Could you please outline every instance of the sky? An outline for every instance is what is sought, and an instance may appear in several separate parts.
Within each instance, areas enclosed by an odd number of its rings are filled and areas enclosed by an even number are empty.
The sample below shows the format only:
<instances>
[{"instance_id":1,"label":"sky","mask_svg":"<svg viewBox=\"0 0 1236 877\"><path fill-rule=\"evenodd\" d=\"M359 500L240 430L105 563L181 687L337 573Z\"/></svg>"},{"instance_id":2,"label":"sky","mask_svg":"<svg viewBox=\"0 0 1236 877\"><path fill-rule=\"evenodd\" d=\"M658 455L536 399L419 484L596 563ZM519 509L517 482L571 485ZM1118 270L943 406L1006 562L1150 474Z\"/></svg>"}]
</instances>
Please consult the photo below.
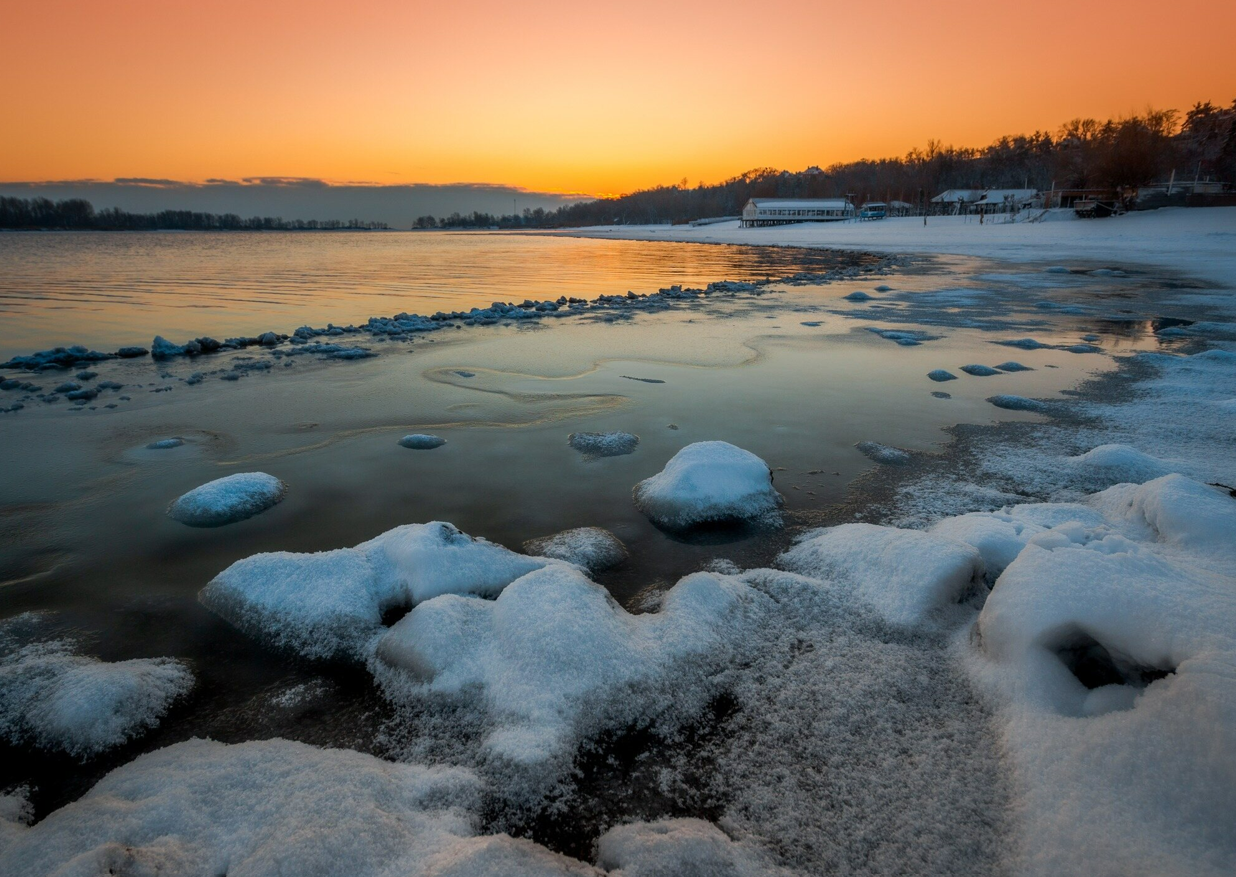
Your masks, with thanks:
<instances>
[{"instance_id":1,"label":"sky","mask_svg":"<svg viewBox=\"0 0 1236 877\"><path fill-rule=\"evenodd\" d=\"M799 168L867 157L901 155L930 139L979 147L1004 134L1053 129L1072 117L1122 115L1154 106L1184 109L1200 99L1226 104L1236 98L1236 3L1081 0L1032 2L760 0L573 2L473 2L217 0L203 3L71 0L0 0L0 30L6 34L0 101L7 131L0 138L0 182L172 179L196 192L206 180L294 178L371 186L484 184L466 191L498 210L520 193L612 195L679 180L715 182L755 167Z\"/></svg>"}]
</instances>

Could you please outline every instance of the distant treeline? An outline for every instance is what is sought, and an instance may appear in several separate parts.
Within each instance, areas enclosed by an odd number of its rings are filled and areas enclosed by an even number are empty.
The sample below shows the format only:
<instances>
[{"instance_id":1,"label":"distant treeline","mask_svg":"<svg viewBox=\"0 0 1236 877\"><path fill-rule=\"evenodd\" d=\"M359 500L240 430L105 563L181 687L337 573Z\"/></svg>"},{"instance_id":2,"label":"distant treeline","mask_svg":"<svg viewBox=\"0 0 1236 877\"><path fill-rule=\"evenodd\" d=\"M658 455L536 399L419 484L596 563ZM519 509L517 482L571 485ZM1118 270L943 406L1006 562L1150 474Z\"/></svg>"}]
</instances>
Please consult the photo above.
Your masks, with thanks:
<instances>
[{"instance_id":1,"label":"distant treeline","mask_svg":"<svg viewBox=\"0 0 1236 877\"><path fill-rule=\"evenodd\" d=\"M755 169L718 184L689 186L687 181L612 198L566 205L554 211L526 210L520 215L456 214L440 219L428 215L417 220L416 228L514 228L681 222L707 217L736 216L751 197L831 197L849 195L857 202L900 200L918 207L943 190L999 188L1079 188L1128 189L1165 179L1176 169L1179 179L1193 179L1194 175L1236 183L1236 99L1228 108L1200 102L1187 112L1149 110L1140 115L1104 121L1076 118L1056 131L1003 137L985 148L958 148L932 141L900 158L857 161L795 173L769 168Z\"/></svg>"},{"instance_id":2,"label":"distant treeline","mask_svg":"<svg viewBox=\"0 0 1236 877\"><path fill-rule=\"evenodd\" d=\"M388 229L387 223L356 220L287 220L277 217L255 217L245 218L235 214L217 214L180 210L166 210L155 213L132 213L112 208L97 211L88 200L72 199L56 201L41 197L26 199L0 196L0 229L125 230L367 230Z\"/></svg>"}]
</instances>

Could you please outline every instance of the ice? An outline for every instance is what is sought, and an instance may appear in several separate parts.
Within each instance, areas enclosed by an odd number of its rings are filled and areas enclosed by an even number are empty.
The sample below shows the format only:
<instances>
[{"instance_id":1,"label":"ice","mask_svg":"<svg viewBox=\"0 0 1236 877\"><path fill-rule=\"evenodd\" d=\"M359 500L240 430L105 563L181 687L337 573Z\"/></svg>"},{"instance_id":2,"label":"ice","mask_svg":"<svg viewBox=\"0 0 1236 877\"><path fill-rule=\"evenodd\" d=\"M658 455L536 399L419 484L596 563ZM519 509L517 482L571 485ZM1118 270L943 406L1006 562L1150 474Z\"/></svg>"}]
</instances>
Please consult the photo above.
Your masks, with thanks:
<instances>
[{"instance_id":1,"label":"ice","mask_svg":"<svg viewBox=\"0 0 1236 877\"><path fill-rule=\"evenodd\" d=\"M1045 273L1062 274L1067 274L1072 270L1065 266L1051 266L1043 269Z\"/></svg>"},{"instance_id":2,"label":"ice","mask_svg":"<svg viewBox=\"0 0 1236 877\"><path fill-rule=\"evenodd\" d=\"M1038 412L1043 413L1050 410L1048 403L1012 394L999 394L987 398L988 402L997 407L1008 410Z\"/></svg>"},{"instance_id":3,"label":"ice","mask_svg":"<svg viewBox=\"0 0 1236 877\"><path fill-rule=\"evenodd\" d=\"M198 596L204 605L256 639L316 659L336 657L364 659L373 636L383 630L383 612L406 608L444 593L495 596L515 579L555 561L522 555L490 542L464 534L449 523L433 522L400 526L355 547L308 554L278 552L255 555L232 564L204 588Z\"/></svg>"},{"instance_id":4,"label":"ice","mask_svg":"<svg viewBox=\"0 0 1236 877\"><path fill-rule=\"evenodd\" d=\"M1086 482L1093 487L1104 487L1124 482L1142 483L1160 477L1174 470L1169 462L1143 453L1132 447L1121 444L1104 444L1083 454L1066 458L1066 462Z\"/></svg>"},{"instance_id":5,"label":"ice","mask_svg":"<svg viewBox=\"0 0 1236 877\"><path fill-rule=\"evenodd\" d=\"M609 531L598 527L581 527L560 532L550 536L526 541L523 547L526 554L537 556L549 557L577 565L592 572L602 571L622 563L628 555L625 545Z\"/></svg>"},{"instance_id":6,"label":"ice","mask_svg":"<svg viewBox=\"0 0 1236 877\"><path fill-rule=\"evenodd\" d=\"M358 752L319 748L279 739L229 745L195 738L145 755L107 775L83 797L29 828L19 827L5 835L1 851L8 873L27 875L109 874L208 877L221 874L374 877L558 877L598 875L591 866L553 853L529 841L502 835L479 835L471 811L480 806L481 782L472 772L459 768L390 763Z\"/></svg>"},{"instance_id":7,"label":"ice","mask_svg":"<svg viewBox=\"0 0 1236 877\"><path fill-rule=\"evenodd\" d=\"M909 453L901 449L885 445L872 441L863 441L854 445L858 450L870 459L876 462L888 465L908 465L911 459Z\"/></svg>"},{"instance_id":8,"label":"ice","mask_svg":"<svg viewBox=\"0 0 1236 877\"><path fill-rule=\"evenodd\" d=\"M858 302L871 300L872 296L866 292L860 291L854 291L843 297L847 300Z\"/></svg>"},{"instance_id":9,"label":"ice","mask_svg":"<svg viewBox=\"0 0 1236 877\"><path fill-rule=\"evenodd\" d=\"M951 399L952 397L950 393L939 391L933 391L931 394L933 397L941 399Z\"/></svg>"},{"instance_id":10,"label":"ice","mask_svg":"<svg viewBox=\"0 0 1236 877\"><path fill-rule=\"evenodd\" d=\"M762 598L735 578L700 572L684 578L666 593L659 612L631 616L601 587L570 566L558 565L531 572L510 584L492 601L457 595L440 596L419 604L380 638L372 666L379 682L393 697L422 683L435 693L459 695L478 690L495 725L485 741L486 748L505 761L525 765L568 758L581 740L609 728L627 726L697 702L708 693L702 674L716 663L740 622L743 607ZM658 686L673 678L672 692L658 694Z\"/></svg>"},{"instance_id":11,"label":"ice","mask_svg":"<svg viewBox=\"0 0 1236 877\"><path fill-rule=\"evenodd\" d=\"M918 330L897 330L869 327L868 330L886 340L890 340L902 346L916 346L925 341L935 340L940 337Z\"/></svg>"},{"instance_id":12,"label":"ice","mask_svg":"<svg viewBox=\"0 0 1236 877\"><path fill-rule=\"evenodd\" d=\"M417 450L426 450L438 448L445 444L446 440L438 436L425 434L409 434L400 439L399 443L402 447Z\"/></svg>"},{"instance_id":13,"label":"ice","mask_svg":"<svg viewBox=\"0 0 1236 877\"><path fill-rule=\"evenodd\" d=\"M892 287L886 284L882 284L875 287L875 291L880 293L892 291Z\"/></svg>"},{"instance_id":14,"label":"ice","mask_svg":"<svg viewBox=\"0 0 1236 877\"><path fill-rule=\"evenodd\" d=\"M166 657L109 662L78 654L72 643L63 639L20 644L11 634L12 622L0 629L0 737L13 744L29 743L40 748L58 750L84 759L128 741L157 725L174 700L193 687L193 675L183 663Z\"/></svg>"},{"instance_id":15,"label":"ice","mask_svg":"<svg viewBox=\"0 0 1236 877\"><path fill-rule=\"evenodd\" d=\"M1048 348L1052 346L1043 343L1031 338L1023 338L1011 340L999 340L992 343L1029 350Z\"/></svg>"},{"instance_id":16,"label":"ice","mask_svg":"<svg viewBox=\"0 0 1236 877\"><path fill-rule=\"evenodd\" d=\"M1004 739L1023 792L1021 832L1028 873L1120 873L1226 874L1236 856L1236 837L1230 829L1236 809L1236 685L1236 632L1231 623L1236 614L1236 502L1219 490L1171 474L1143 485L1120 485L1090 498L1087 504L1105 520L1068 522L1033 537L1000 577L979 618L972 662L977 679L1005 706Z\"/></svg>"},{"instance_id":17,"label":"ice","mask_svg":"<svg viewBox=\"0 0 1236 877\"><path fill-rule=\"evenodd\" d=\"M1063 349L1069 352L1077 354L1096 353L1102 353L1102 348L1092 344L1084 343L1077 344L1068 346Z\"/></svg>"},{"instance_id":18,"label":"ice","mask_svg":"<svg viewBox=\"0 0 1236 877\"><path fill-rule=\"evenodd\" d=\"M177 521L195 527L217 527L248 519L277 505L285 497L287 485L279 479L264 472L239 473L214 480L182 495L169 506L167 514Z\"/></svg>"},{"instance_id":19,"label":"ice","mask_svg":"<svg viewBox=\"0 0 1236 877\"><path fill-rule=\"evenodd\" d=\"M633 496L637 508L659 526L669 529L684 529L703 524L761 519L775 514L783 499L772 485L772 475L766 463L754 454L723 441L707 441L690 444L674 455L661 472L635 485Z\"/></svg>"},{"instance_id":20,"label":"ice","mask_svg":"<svg viewBox=\"0 0 1236 877\"><path fill-rule=\"evenodd\" d=\"M955 375L943 369L935 369L926 375L933 381L938 382L944 382L958 379Z\"/></svg>"},{"instance_id":21,"label":"ice","mask_svg":"<svg viewBox=\"0 0 1236 877\"><path fill-rule=\"evenodd\" d=\"M994 366L997 370L1005 372L1017 372L1034 370L1029 367L1015 361L1008 361Z\"/></svg>"},{"instance_id":22,"label":"ice","mask_svg":"<svg viewBox=\"0 0 1236 877\"><path fill-rule=\"evenodd\" d=\"M40 371L55 369L66 369L82 364L99 362L115 358L118 354L113 354L90 350L83 346L73 346L68 348L59 347L23 356L18 356L0 364L0 368Z\"/></svg>"},{"instance_id":23,"label":"ice","mask_svg":"<svg viewBox=\"0 0 1236 877\"><path fill-rule=\"evenodd\" d=\"M179 438L168 438L154 441L146 445L146 449L151 450L164 450L179 447L184 444L183 439Z\"/></svg>"},{"instance_id":24,"label":"ice","mask_svg":"<svg viewBox=\"0 0 1236 877\"><path fill-rule=\"evenodd\" d=\"M962 371L973 376L993 376L1000 373L995 369L985 365L977 364L970 364L959 367Z\"/></svg>"},{"instance_id":25,"label":"ice","mask_svg":"<svg viewBox=\"0 0 1236 877\"><path fill-rule=\"evenodd\" d=\"M589 432L571 433L568 437L568 443L571 447L589 457L595 458L627 455L634 452L640 440L637 435L620 431L609 432Z\"/></svg>"},{"instance_id":26,"label":"ice","mask_svg":"<svg viewBox=\"0 0 1236 877\"><path fill-rule=\"evenodd\" d=\"M801 537L797 544L778 558L778 564L785 569L817 579L831 589L854 596L893 625L914 626L923 623L935 609L959 602L977 590L985 570L978 550L959 541L927 533L854 522L810 532Z\"/></svg>"},{"instance_id":27,"label":"ice","mask_svg":"<svg viewBox=\"0 0 1236 877\"><path fill-rule=\"evenodd\" d=\"M612 828L599 838L596 845L598 866L608 870L613 877L772 877L779 874L789 874L775 867L767 858L732 840L714 824L695 818L670 818L651 822L633 823Z\"/></svg>"}]
</instances>

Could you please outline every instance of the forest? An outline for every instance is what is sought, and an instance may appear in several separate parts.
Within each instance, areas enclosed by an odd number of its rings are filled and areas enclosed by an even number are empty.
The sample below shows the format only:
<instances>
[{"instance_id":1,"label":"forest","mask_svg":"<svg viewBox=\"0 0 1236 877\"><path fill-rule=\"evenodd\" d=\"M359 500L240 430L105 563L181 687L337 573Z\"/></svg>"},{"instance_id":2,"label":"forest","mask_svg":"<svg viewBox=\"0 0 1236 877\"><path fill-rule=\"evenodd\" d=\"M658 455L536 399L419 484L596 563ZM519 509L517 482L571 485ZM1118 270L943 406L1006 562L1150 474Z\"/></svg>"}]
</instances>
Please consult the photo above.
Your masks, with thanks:
<instances>
[{"instance_id":1,"label":"forest","mask_svg":"<svg viewBox=\"0 0 1236 877\"><path fill-rule=\"evenodd\" d=\"M101 230L105 231L136 230L252 231L259 230L301 231L324 230L379 230L388 228L387 223L356 220L287 220L275 217L256 217L244 218L235 214L216 214L183 210L165 210L154 213L133 213L111 208L96 211L89 201L82 199L53 200L40 197L27 199L0 196L0 229Z\"/></svg>"}]
</instances>

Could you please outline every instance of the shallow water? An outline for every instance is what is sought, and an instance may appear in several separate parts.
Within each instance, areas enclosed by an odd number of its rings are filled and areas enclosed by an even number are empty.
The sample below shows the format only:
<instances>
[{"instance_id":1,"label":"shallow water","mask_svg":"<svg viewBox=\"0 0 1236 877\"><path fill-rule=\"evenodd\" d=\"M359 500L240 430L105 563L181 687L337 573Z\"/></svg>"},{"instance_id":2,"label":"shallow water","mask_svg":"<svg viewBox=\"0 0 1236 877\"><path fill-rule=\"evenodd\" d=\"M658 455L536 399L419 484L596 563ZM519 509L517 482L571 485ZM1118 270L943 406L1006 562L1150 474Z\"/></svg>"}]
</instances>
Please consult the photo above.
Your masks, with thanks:
<instances>
[{"instance_id":1,"label":"shallow water","mask_svg":"<svg viewBox=\"0 0 1236 877\"><path fill-rule=\"evenodd\" d=\"M1114 366L1109 354L1155 348L1152 276L1109 279L1010 271L976 261L942 259L862 282L779 288L770 295L725 297L608 323L584 317L438 332L414 341L378 343L379 357L354 363L294 362L232 382L183 383L190 373L270 354L247 352L165 364L142 360L102 363L99 377L124 383L131 400L115 408L33 404L0 420L0 618L29 610L48 611L50 629L81 637L85 651L107 659L167 655L190 660L200 685L155 732L83 767L63 758L3 749L0 785L33 780L40 811L74 797L110 767L144 751L198 734L231 741L277 735L369 749L385 709L365 677L346 668L316 668L267 652L201 608L195 594L234 560L267 550L313 551L355 544L402 523L442 520L510 547L572 526L606 526L627 543L632 560L597 579L630 608L711 560L732 559L744 566L768 563L780 539L741 529L685 537L657 530L632 507L631 488L689 442L722 438L758 454L772 466L790 525L827 511L874 465L853 446L868 440L923 453L938 452L951 425L1038 419L1040 415L996 409L984 400L997 392L1049 399ZM414 236L253 236L242 245L258 254L246 269L259 278L208 305L214 325L185 315L182 335L233 334L326 321L335 308L349 310L348 323L373 313L596 293L824 269L839 256L723 247L443 235L442 275L423 265L401 276L388 249ZM126 272L154 277L151 308L107 304L108 319L90 323L91 305L68 304L77 328L64 339L100 348L134 340L116 327L161 326L179 308L165 278L193 276L232 235L190 242L183 263L168 255L163 240L86 235L69 273L84 283L92 260L114 267L100 276L98 296L112 295ZM219 529L194 530L166 518L164 510L179 494L221 475L260 469L289 483L287 500L251 520ZM568 433L622 429L642 439L632 455L589 461L567 445ZM1047 344L1070 345L1093 331L1104 355L999 347L994 340L1031 336ZM302 258L320 239L334 255L338 273L295 290L311 271ZM73 235L0 237L0 246L72 250ZM295 684L324 678L308 706L278 708L273 699ZM440 435L448 443L426 452L400 448L398 438L413 431ZM1034 370L973 378L959 367L1010 361ZM903 347L867 329L919 330L935 338ZM362 293L342 303L328 297L347 277ZM296 303L278 303L251 290L287 287ZM148 442L177 435L186 442L173 450L147 451ZM507 281L495 250L520 253ZM959 378L939 385L925 376L942 367ZM369 269L354 247L386 253ZM1075 314L1036 306L1046 299L1081 309ZM40 330L41 314L5 340ZM854 289L868 290L873 301L846 301ZM17 312L33 316L33 299L23 299ZM66 377L58 374L33 379L47 386ZM227 272L209 281L227 292Z\"/></svg>"}]
</instances>

